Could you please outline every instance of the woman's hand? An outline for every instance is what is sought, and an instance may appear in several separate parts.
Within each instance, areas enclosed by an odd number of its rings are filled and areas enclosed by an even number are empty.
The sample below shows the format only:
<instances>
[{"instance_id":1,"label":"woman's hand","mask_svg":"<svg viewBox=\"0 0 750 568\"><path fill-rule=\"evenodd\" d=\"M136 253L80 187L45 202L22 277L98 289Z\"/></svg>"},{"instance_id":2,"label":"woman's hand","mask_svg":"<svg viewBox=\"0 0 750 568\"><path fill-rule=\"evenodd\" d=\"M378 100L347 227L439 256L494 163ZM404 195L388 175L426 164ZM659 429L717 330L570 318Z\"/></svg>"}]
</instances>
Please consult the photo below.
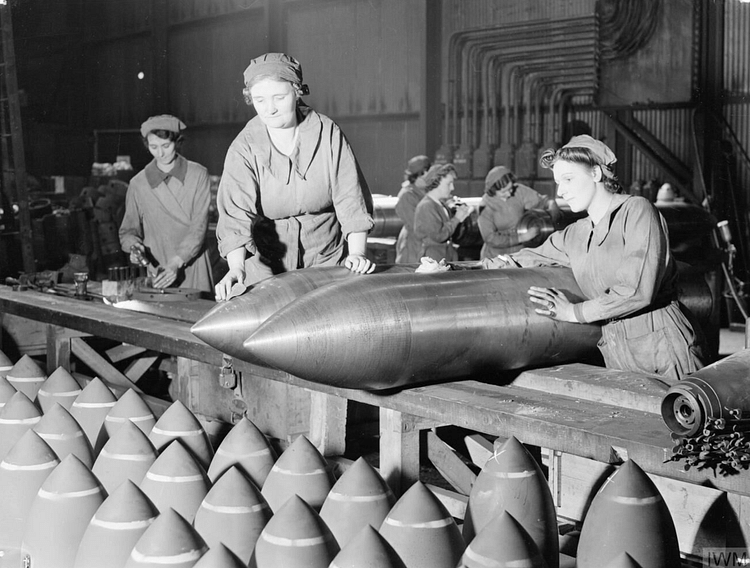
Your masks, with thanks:
<instances>
[{"instance_id":1,"label":"woman's hand","mask_svg":"<svg viewBox=\"0 0 750 568\"><path fill-rule=\"evenodd\" d=\"M174 258L169 263L162 267L159 267L157 274L153 280L153 284L154 288L166 288L172 285L176 281L183 264L181 258Z\"/></svg>"},{"instance_id":2,"label":"woman's hand","mask_svg":"<svg viewBox=\"0 0 750 568\"><path fill-rule=\"evenodd\" d=\"M229 298L232 289L235 283L243 283L245 279L245 275L244 264L243 265L231 268L229 270L226 274L215 286L216 302L223 301Z\"/></svg>"},{"instance_id":3,"label":"woman's hand","mask_svg":"<svg viewBox=\"0 0 750 568\"><path fill-rule=\"evenodd\" d=\"M129 257L130 263L140 266L141 262L145 255L145 245L140 242L135 242L130 248L130 252ZM136 251L140 251L140 255L139 255Z\"/></svg>"},{"instance_id":4,"label":"woman's hand","mask_svg":"<svg viewBox=\"0 0 750 568\"><path fill-rule=\"evenodd\" d=\"M528 242L536 238L540 233L540 228L535 226L531 226L527 229L522 231L518 231L518 242L523 243Z\"/></svg>"},{"instance_id":5,"label":"woman's hand","mask_svg":"<svg viewBox=\"0 0 750 568\"><path fill-rule=\"evenodd\" d=\"M499 269L504 268L515 265L512 261L508 255L499 255L492 258L485 258L481 260L482 268L485 269Z\"/></svg>"},{"instance_id":6,"label":"woman's hand","mask_svg":"<svg viewBox=\"0 0 750 568\"><path fill-rule=\"evenodd\" d=\"M456 209L454 215L461 223L470 216L474 209L474 207L466 204L462 202L456 204Z\"/></svg>"},{"instance_id":7,"label":"woman's hand","mask_svg":"<svg viewBox=\"0 0 750 568\"><path fill-rule=\"evenodd\" d=\"M345 267L351 271L356 273L367 274L372 273L375 268L375 264L364 255L358 254L349 254L346 258L344 262Z\"/></svg>"},{"instance_id":8,"label":"woman's hand","mask_svg":"<svg viewBox=\"0 0 750 568\"><path fill-rule=\"evenodd\" d=\"M528 291L531 301L543 307L535 309L536 313L550 317L556 320L577 323L574 311L573 305L562 292L555 288L548 288L531 286Z\"/></svg>"}]
</instances>

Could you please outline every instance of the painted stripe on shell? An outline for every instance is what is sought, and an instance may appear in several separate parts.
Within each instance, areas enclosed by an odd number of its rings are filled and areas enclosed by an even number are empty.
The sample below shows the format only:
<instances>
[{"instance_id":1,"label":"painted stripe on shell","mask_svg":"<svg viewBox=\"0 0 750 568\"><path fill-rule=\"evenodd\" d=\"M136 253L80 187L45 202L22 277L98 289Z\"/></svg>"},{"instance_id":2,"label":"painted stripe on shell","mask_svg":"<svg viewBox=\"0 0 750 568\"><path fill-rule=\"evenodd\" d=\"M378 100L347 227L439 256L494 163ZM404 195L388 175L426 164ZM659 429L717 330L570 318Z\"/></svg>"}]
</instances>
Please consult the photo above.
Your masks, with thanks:
<instances>
[{"instance_id":1,"label":"painted stripe on shell","mask_svg":"<svg viewBox=\"0 0 750 568\"><path fill-rule=\"evenodd\" d=\"M82 392L80 389L73 391L54 392L41 389L37 392L39 396L62 397L76 396Z\"/></svg>"},{"instance_id":2,"label":"painted stripe on shell","mask_svg":"<svg viewBox=\"0 0 750 568\"><path fill-rule=\"evenodd\" d=\"M500 562L492 558L477 554L470 546L463 552L466 557L479 564L488 568L533 568L540 565L540 559L525 559L511 560Z\"/></svg>"},{"instance_id":3,"label":"painted stripe on shell","mask_svg":"<svg viewBox=\"0 0 750 568\"><path fill-rule=\"evenodd\" d=\"M648 497L640 498L633 497L615 496L609 497L613 502L622 504L631 505L649 505L661 502L662 500L661 494Z\"/></svg>"},{"instance_id":4,"label":"painted stripe on shell","mask_svg":"<svg viewBox=\"0 0 750 568\"><path fill-rule=\"evenodd\" d=\"M169 556L152 556L144 554L135 549L131 553L131 558L135 561L144 564L174 565L186 563L192 561L197 561L207 550L206 546L186 552Z\"/></svg>"},{"instance_id":5,"label":"painted stripe on shell","mask_svg":"<svg viewBox=\"0 0 750 568\"><path fill-rule=\"evenodd\" d=\"M52 500L60 500L85 497L98 494L102 492L102 488L98 487L95 487L90 489L80 491L61 493L55 493L42 489L39 490L38 495L40 497Z\"/></svg>"},{"instance_id":6,"label":"painted stripe on shell","mask_svg":"<svg viewBox=\"0 0 750 568\"><path fill-rule=\"evenodd\" d=\"M85 434L80 430L79 431L67 434L48 433L38 432L37 433L42 439L47 440L59 440L63 441L77 438L81 437Z\"/></svg>"},{"instance_id":7,"label":"painted stripe on shell","mask_svg":"<svg viewBox=\"0 0 750 568\"><path fill-rule=\"evenodd\" d=\"M145 473L147 478L154 481L176 483L187 483L199 481L203 481L203 476L199 474L188 476L169 476L157 474L150 472Z\"/></svg>"},{"instance_id":8,"label":"painted stripe on shell","mask_svg":"<svg viewBox=\"0 0 750 568\"><path fill-rule=\"evenodd\" d=\"M413 523L406 523L390 518L386 518L384 522L385 523L395 527L414 528L426 528L431 529L442 528L450 525L455 522L452 517L450 518L446 518L433 521L429 521Z\"/></svg>"},{"instance_id":9,"label":"painted stripe on shell","mask_svg":"<svg viewBox=\"0 0 750 568\"><path fill-rule=\"evenodd\" d=\"M155 426L152 430L152 434L157 434L164 435L170 437L176 436L180 437L191 436L198 436L203 435L204 431L202 430L179 431L175 430L166 430Z\"/></svg>"},{"instance_id":10,"label":"painted stripe on shell","mask_svg":"<svg viewBox=\"0 0 750 568\"><path fill-rule=\"evenodd\" d=\"M0 366L0 372L4 371L8 371L12 369L13 368L12 364L11 366Z\"/></svg>"},{"instance_id":11,"label":"painted stripe on shell","mask_svg":"<svg viewBox=\"0 0 750 568\"><path fill-rule=\"evenodd\" d=\"M104 418L106 422L120 423L124 423L128 421L135 422L141 422L150 420L154 420L153 414L148 414L150 415L146 415L131 417L114 417L109 415Z\"/></svg>"},{"instance_id":12,"label":"painted stripe on shell","mask_svg":"<svg viewBox=\"0 0 750 568\"><path fill-rule=\"evenodd\" d=\"M268 510L268 507L264 504L258 504L251 506L230 506L216 505L209 503L204 500L200 507L210 511L227 514L241 514L256 513L264 510Z\"/></svg>"},{"instance_id":13,"label":"painted stripe on shell","mask_svg":"<svg viewBox=\"0 0 750 568\"><path fill-rule=\"evenodd\" d=\"M486 471L486 470L481 473L484 475L489 475L497 478L510 479L525 478L537 476L537 472L533 470L526 470L518 472L508 472Z\"/></svg>"},{"instance_id":14,"label":"painted stripe on shell","mask_svg":"<svg viewBox=\"0 0 750 568\"><path fill-rule=\"evenodd\" d=\"M116 403L116 401L108 402L81 402L75 401L72 406L80 408L102 408L113 407Z\"/></svg>"},{"instance_id":15,"label":"painted stripe on shell","mask_svg":"<svg viewBox=\"0 0 750 568\"><path fill-rule=\"evenodd\" d=\"M387 500L391 492L374 495L349 495L337 492L329 491L328 498L334 501L359 502L371 502Z\"/></svg>"},{"instance_id":16,"label":"painted stripe on shell","mask_svg":"<svg viewBox=\"0 0 750 568\"><path fill-rule=\"evenodd\" d=\"M275 465L272 467L272 471L273 471L287 475L302 476L306 476L319 475L323 474L327 475L326 469L316 469L311 471L303 472L297 472L286 469L283 469Z\"/></svg>"},{"instance_id":17,"label":"painted stripe on shell","mask_svg":"<svg viewBox=\"0 0 750 568\"><path fill-rule=\"evenodd\" d=\"M137 530L147 528L152 524L156 517L151 517L153 518L121 522L101 520L94 516L90 522L91 525L114 531Z\"/></svg>"},{"instance_id":18,"label":"painted stripe on shell","mask_svg":"<svg viewBox=\"0 0 750 568\"><path fill-rule=\"evenodd\" d=\"M325 536L326 535L316 537L296 539L290 539L273 535L263 532L260 538L271 544L282 546L301 548L321 545L331 540L331 537Z\"/></svg>"},{"instance_id":19,"label":"painted stripe on shell","mask_svg":"<svg viewBox=\"0 0 750 568\"><path fill-rule=\"evenodd\" d=\"M34 382L44 382L46 379L46 377L14 377L10 375L6 375L6 379L11 382L27 383Z\"/></svg>"},{"instance_id":20,"label":"painted stripe on shell","mask_svg":"<svg viewBox=\"0 0 750 568\"><path fill-rule=\"evenodd\" d=\"M269 455L270 451L268 448L248 453L244 453L240 454L236 452L231 452L219 447L216 452L217 455L233 457L240 458L240 459L245 458L260 456Z\"/></svg>"},{"instance_id":21,"label":"painted stripe on shell","mask_svg":"<svg viewBox=\"0 0 750 568\"><path fill-rule=\"evenodd\" d=\"M103 457L110 458L114 460L131 461L152 461L156 458L150 454L124 454L114 453L107 451L103 449L98 456Z\"/></svg>"},{"instance_id":22,"label":"painted stripe on shell","mask_svg":"<svg viewBox=\"0 0 750 568\"><path fill-rule=\"evenodd\" d=\"M57 466L60 462L58 460L50 461L38 464L22 465L9 463L4 461L0 462L0 469L4 469L10 471L39 471L47 469L51 469Z\"/></svg>"},{"instance_id":23,"label":"painted stripe on shell","mask_svg":"<svg viewBox=\"0 0 750 568\"><path fill-rule=\"evenodd\" d=\"M41 416L36 417L15 419L10 419L0 418L0 424L7 424L11 425L22 424L35 424L41 420Z\"/></svg>"}]
</instances>

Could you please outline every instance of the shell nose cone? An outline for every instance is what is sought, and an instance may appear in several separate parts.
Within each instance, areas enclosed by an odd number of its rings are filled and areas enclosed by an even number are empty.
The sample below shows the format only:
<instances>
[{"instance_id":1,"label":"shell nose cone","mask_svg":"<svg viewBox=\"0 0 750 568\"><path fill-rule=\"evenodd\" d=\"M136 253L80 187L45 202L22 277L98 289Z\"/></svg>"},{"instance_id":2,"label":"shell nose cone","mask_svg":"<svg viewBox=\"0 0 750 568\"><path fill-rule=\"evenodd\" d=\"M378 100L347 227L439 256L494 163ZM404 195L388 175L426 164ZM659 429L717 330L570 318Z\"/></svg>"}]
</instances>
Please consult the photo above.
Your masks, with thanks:
<instances>
[{"instance_id":1,"label":"shell nose cone","mask_svg":"<svg viewBox=\"0 0 750 568\"><path fill-rule=\"evenodd\" d=\"M243 343L243 350L250 356L269 365L286 370L293 373L298 349L298 337L290 323L273 318L269 325L263 324L248 337Z\"/></svg>"},{"instance_id":2,"label":"shell nose cone","mask_svg":"<svg viewBox=\"0 0 750 568\"><path fill-rule=\"evenodd\" d=\"M246 359L241 341L256 329L266 318L268 314L263 313L252 301L252 296L241 296L231 301L219 303L207 313L191 327L191 332L201 340L226 354L242 359Z\"/></svg>"}]
</instances>

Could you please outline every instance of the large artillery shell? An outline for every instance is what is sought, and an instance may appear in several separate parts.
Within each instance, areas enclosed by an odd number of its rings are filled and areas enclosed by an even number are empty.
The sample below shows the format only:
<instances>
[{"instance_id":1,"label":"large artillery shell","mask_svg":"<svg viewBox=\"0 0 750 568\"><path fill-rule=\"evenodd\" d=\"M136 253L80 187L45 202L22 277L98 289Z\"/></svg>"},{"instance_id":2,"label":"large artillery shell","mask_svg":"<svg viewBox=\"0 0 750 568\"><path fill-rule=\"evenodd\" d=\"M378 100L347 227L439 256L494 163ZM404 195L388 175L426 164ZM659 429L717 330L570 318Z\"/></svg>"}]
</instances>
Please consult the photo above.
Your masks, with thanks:
<instances>
[{"instance_id":1,"label":"large artillery shell","mask_svg":"<svg viewBox=\"0 0 750 568\"><path fill-rule=\"evenodd\" d=\"M681 564L677 535L671 515L660 493L654 484L636 463L630 460L622 465L604 484L594 498L584 519L577 551L577 568L601 568L607 566L625 551L643 568L673 568Z\"/></svg>"},{"instance_id":2,"label":"large artillery shell","mask_svg":"<svg viewBox=\"0 0 750 568\"><path fill-rule=\"evenodd\" d=\"M227 302L219 303L191 327L191 332L205 342L220 351L244 361L258 362L243 347L243 342L262 323L277 311L298 298L329 283L352 279L360 276L343 267L316 267L284 273L259 282L242 295ZM377 267L374 274L413 273L416 265L404 265L394 266L386 265Z\"/></svg>"},{"instance_id":3,"label":"large artillery shell","mask_svg":"<svg viewBox=\"0 0 750 568\"><path fill-rule=\"evenodd\" d=\"M474 484L471 491L463 528L463 536L468 543L494 518L506 511L525 529L537 545L549 568L556 568L559 564L559 543L556 513L552 496L546 479L538 464L525 448L515 437L511 437L495 450L483 467Z\"/></svg>"},{"instance_id":4,"label":"large artillery shell","mask_svg":"<svg viewBox=\"0 0 750 568\"><path fill-rule=\"evenodd\" d=\"M42 412L46 412L51 408L54 403L58 403L69 411L73 403L82 390L79 384L71 374L67 370L62 367L58 367L42 384L37 394L37 400Z\"/></svg>"},{"instance_id":5,"label":"large artillery shell","mask_svg":"<svg viewBox=\"0 0 750 568\"><path fill-rule=\"evenodd\" d=\"M560 322L536 313L527 293L530 286L556 287L574 301L582 301L582 295L570 270L563 268L530 268L525 269L449 271L441 273L383 275L376 278L361 277L327 285L303 296L280 310L259 327L243 344L256 357L275 367L309 380L344 388L380 389L458 378L479 374L489 377L500 371L535 365L549 365L584 359L596 353L600 326Z\"/></svg>"},{"instance_id":6,"label":"large artillery shell","mask_svg":"<svg viewBox=\"0 0 750 568\"><path fill-rule=\"evenodd\" d=\"M181 402L181 401L176 400L166 410L152 428L149 437L155 448L159 451L174 440L179 439L204 469L208 469L214 454L213 449L204 428L192 412Z\"/></svg>"},{"instance_id":7,"label":"large artillery shell","mask_svg":"<svg viewBox=\"0 0 750 568\"><path fill-rule=\"evenodd\" d=\"M340 477L329 492L321 509L320 515L332 531L342 549L366 526L380 527L396 500L390 488L382 477L364 458L360 457Z\"/></svg>"},{"instance_id":8,"label":"large artillery shell","mask_svg":"<svg viewBox=\"0 0 750 568\"><path fill-rule=\"evenodd\" d=\"M158 456L157 452L148 438L136 425L128 421L119 428L104 446L97 456L93 467L93 471L107 491L111 494L125 479L139 485Z\"/></svg>"},{"instance_id":9,"label":"large artillery shell","mask_svg":"<svg viewBox=\"0 0 750 568\"><path fill-rule=\"evenodd\" d=\"M274 513L280 509L289 498L296 494L306 501L316 512L320 510L333 484L329 467L325 459L311 442L301 434L279 457L273 466L263 486L262 493Z\"/></svg>"},{"instance_id":10,"label":"large artillery shell","mask_svg":"<svg viewBox=\"0 0 750 568\"><path fill-rule=\"evenodd\" d=\"M7 373L6 378L16 389L24 393L31 401L35 400L39 389L44 381L47 379L47 375L35 361L27 355L23 355Z\"/></svg>"},{"instance_id":11,"label":"large artillery shell","mask_svg":"<svg viewBox=\"0 0 750 568\"><path fill-rule=\"evenodd\" d=\"M8 401L0 411L0 460L2 460L13 446L24 434L41 420L41 414L39 410L23 392L17 391Z\"/></svg>"},{"instance_id":12,"label":"large artillery shell","mask_svg":"<svg viewBox=\"0 0 750 568\"><path fill-rule=\"evenodd\" d=\"M331 563L329 568L406 568L406 566L392 546L381 536L373 526L368 524L359 530L340 551Z\"/></svg>"},{"instance_id":13,"label":"large artillery shell","mask_svg":"<svg viewBox=\"0 0 750 568\"><path fill-rule=\"evenodd\" d=\"M380 528L380 533L396 551L408 568L455 568L464 551L465 543L453 518L444 506L424 484L418 481L401 496L387 516Z\"/></svg>"},{"instance_id":14,"label":"large artillery shell","mask_svg":"<svg viewBox=\"0 0 750 568\"><path fill-rule=\"evenodd\" d=\"M95 447L99 432L107 415L117 401L116 397L103 381L95 377L83 389L71 406L70 413L79 423L86 435L91 445Z\"/></svg>"},{"instance_id":15,"label":"large artillery shell","mask_svg":"<svg viewBox=\"0 0 750 568\"><path fill-rule=\"evenodd\" d=\"M55 451L61 461L70 454L76 455L89 469L93 466L94 460L93 451L87 437L78 423L64 407L57 402L44 414L39 422L33 426L34 431Z\"/></svg>"},{"instance_id":16,"label":"large artillery shell","mask_svg":"<svg viewBox=\"0 0 750 568\"><path fill-rule=\"evenodd\" d=\"M490 520L468 545L457 568L516 568L522 566L526 568L549 568L533 539L518 521L508 511L504 512Z\"/></svg>"},{"instance_id":17,"label":"large artillery shell","mask_svg":"<svg viewBox=\"0 0 750 568\"><path fill-rule=\"evenodd\" d=\"M163 568L167 566L171 568L192 568L207 551L207 546L195 529L180 514L169 508L162 512L141 536L133 549L124 568Z\"/></svg>"},{"instance_id":18,"label":"large artillery shell","mask_svg":"<svg viewBox=\"0 0 750 568\"><path fill-rule=\"evenodd\" d=\"M153 412L139 394L132 389L128 389L110 410L104 420L102 429L100 429L95 448L95 455L97 455L101 449L106 443L116 432L120 428L127 422L135 424L145 435L149 435L156 422Z\"/></svg>"},{"instance_id":19,"label":"large artillery shell","mask_svg":"<svg viewBox=\"0 0 750 568\"><path fill-rule=\"evenodd\" d=\"M237 465L253 482L257 487L262 489L266 478L277 458L276 454L265 435L259 430L251 420L244 415L232 428L218 447L212 460L207 472L209 479L213 482L225 471L233 465Z\"/></svg>"}]
</instances>

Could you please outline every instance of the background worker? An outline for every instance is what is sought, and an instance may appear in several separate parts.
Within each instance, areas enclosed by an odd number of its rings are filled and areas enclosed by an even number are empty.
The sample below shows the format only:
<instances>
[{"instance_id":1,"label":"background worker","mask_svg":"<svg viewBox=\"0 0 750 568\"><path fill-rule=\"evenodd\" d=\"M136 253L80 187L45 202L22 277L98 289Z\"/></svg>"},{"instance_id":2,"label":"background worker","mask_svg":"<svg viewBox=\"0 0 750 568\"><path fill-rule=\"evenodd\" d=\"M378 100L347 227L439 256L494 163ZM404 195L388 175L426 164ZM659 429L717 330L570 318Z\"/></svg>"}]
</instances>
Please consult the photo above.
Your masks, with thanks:
<instances>
[{"instance_id":1,"label":"background worker","mask_svg":"<svg viewBox=\"0 0 750 568\"><path fill-rule=\"evenodd\" d=\"M398 236L396 244L396 263L419 263L421 243L414 235L414 219L416 208L419 203L426 194L426 190L422 178L432 165L431 161L426 155L420 155L412 158L408 161L405 173L405 179L398 194L398 200L395 207L396 214L401 220L403 224Z\"/></svg>"},{"instance_id":2,"label":"background worker","mask_svg":"<svg viewBox=\"0 0 750 568\"><path fill-rule=\"evenodd\" d=\"M525 185L517 183L515 176L511 170L503 166L496 166L486 175L483 202L484 207L478 215L478 226L484 242L479 258L489 258L518 251L539 235L539 229L533 225L525 232L519 234L518 225L526 211L533 209L548 209L554 222L559 215L559 209L555 201Z\"/></svg>"},{"instance_id":3,"label":"background worker","mask_svg":"<svg viewBox=\"0 0 750 568\"><path fill-rule=\"evenodd\" d=\"M373 227L372 198L351 147L339 127L329 118L316 112L304 103L301 97L310 91L303 83L301 64L291 56L280 53L268 53L252 60L244 72L246 104L254 106L257 116L248 122L229 147L217 196L218 221L217 234L220 254L227 259L229 270L215 288L217 300L226 300L236 282L248 285L275 274L306 267L343 265L356 273L370 273L375 265L365 256L367 232Z\"/></svg>"},{"instance_id":4,"label":"background worker","mask_svg":"<svg viewBox=\"0 0 750 568\"><path fill-rule=\"evenodd\" d=\"M421 242L419 257L428 257L438 261L442 260L451 261L458 260L458 255L452 241L452 236L459 225L470 216L474 208L453 197L454 183L456 176L456 170L452 164L445 164L432 166L423 179L427 192L416 208L414 226L415 235Z\"/></svg>"},{"instance_id":5,"label":"background worker","mask_svg":"<svg viewBox=\"0 0 750 568\"><path fill-rule=\"evenodd\" d=\"M172 115L160 115L149 118L141 126L141 136L153 159L146 167L132 178L127 189L125 211L119 230L120 245L135 265L139 263L137 251L149 258L157 269L152 286L159 288L178 286L197 289L209 293L213 290L212 272L206 242L210 196L210 180L206 168L183 157L178 151L184 138L182 132L186 127L182 121Z\"/></svg>"}]
</instances>

